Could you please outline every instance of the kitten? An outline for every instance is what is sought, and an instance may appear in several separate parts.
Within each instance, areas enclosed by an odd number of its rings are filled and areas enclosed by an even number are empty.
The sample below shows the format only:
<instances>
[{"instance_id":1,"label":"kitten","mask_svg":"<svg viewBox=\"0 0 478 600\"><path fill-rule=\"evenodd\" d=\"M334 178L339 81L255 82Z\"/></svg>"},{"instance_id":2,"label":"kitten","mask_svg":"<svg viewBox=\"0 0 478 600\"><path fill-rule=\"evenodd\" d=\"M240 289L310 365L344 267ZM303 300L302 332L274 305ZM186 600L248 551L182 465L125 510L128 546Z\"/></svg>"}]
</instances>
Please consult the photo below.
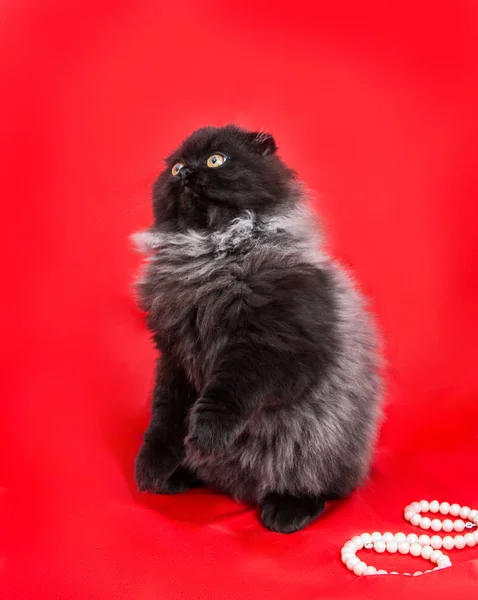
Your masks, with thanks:
<instances>
[{"instance_id":1,"label":"kitten","mask_svg":"<svg viewBox=\"0 0 478 600\"><path fill-rule=\"evenodd\" d=\"M142 307L148 314L148 324L161 355L157 365L151 420L136 462L136 479L140 491L173 494L204 484L260 508L261 519L266 528L288 534L304 527L324 510L326 500L347 496L367 476L377 425L380 385L374 329L351 279L321 248L313 218L303 203L303 192L292 171L277 157L275 141L269 134L247 132L234 126L196 130L167 160L167 168L156 181L153 192L154 224L148 231L136 235L136 242L149 256L137 287Z\"/></svg>"}]
</instances>

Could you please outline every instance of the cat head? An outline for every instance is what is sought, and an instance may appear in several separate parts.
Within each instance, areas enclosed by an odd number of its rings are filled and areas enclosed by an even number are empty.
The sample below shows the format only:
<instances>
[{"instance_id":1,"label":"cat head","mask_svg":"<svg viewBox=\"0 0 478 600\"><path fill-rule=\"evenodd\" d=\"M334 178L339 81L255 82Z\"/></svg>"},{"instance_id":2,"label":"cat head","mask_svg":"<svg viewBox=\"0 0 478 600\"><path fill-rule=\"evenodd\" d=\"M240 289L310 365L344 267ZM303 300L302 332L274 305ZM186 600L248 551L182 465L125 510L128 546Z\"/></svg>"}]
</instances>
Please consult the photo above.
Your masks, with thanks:
<instances>
[{"instance_id":1,"label":"cat head","mask_svg":"<svg viewBox=\"0 0 478 600\"><path fill-rule=\"evenodd\" d=\"M155 182L153 190L153 203L156 226L167 222L179 227L211 227L229 221L245 210L268 214L296 201L294 172L284 165L276 153L277 147L272 136L266 133L251 132L231 125L219 128L208 127L197 130L180 145L166 160L166 168Z\"/></svg>"}]
</instances>

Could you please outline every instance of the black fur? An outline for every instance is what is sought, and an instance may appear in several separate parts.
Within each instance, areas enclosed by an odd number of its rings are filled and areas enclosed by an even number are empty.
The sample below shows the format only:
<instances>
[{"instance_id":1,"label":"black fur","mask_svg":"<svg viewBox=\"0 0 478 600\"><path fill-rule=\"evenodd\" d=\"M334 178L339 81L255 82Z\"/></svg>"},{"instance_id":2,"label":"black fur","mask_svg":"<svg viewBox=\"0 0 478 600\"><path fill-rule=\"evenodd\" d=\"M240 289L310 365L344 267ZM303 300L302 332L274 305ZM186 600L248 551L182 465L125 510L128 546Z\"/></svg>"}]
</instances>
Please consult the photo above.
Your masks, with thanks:
<instances>
[{"instance_id":1,"label":"black fur","mask_svg":"<svg viewBox=\"0 0 478 600\"><path fill-rule=\"evenodd\" d=\"M325 500L346 495L366 477L376 430L380 384L373 329L360 297L349 277L321 250L312 218L302 204L302 191L293 174L277 156L275 143L271 135L252 133L232 127L208 128L197 131L167 160L167 167L155 183L153 196L154 226L136 238L150 256L143 277L138 284L139 296L161 356L158 363L151 422L135 465L138 489L171 494L203 483L261 507L262 522L270 529L287 533L302 528L323 510ZM219 152L228 158L222 166L213 169L206 166L207 157ZM179 160L186 170L183 176L173 175L170 170Z\"/></svg>"}]
</instances>

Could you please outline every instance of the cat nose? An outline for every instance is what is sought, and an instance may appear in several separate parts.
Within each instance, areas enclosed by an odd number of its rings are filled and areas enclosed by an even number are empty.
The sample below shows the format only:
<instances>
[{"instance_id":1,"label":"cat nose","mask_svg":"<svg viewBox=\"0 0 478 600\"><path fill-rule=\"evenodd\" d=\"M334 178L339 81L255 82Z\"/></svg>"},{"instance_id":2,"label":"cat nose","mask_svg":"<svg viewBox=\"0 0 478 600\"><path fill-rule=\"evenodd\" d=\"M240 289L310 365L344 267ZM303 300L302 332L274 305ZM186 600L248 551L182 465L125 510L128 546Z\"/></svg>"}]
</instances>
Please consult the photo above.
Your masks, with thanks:
<instances>
[{"instance_id":1,"label":"cat nose","mask_svg":"<svg viewBox=\"0 0 478 600\"><path fill-rule=\"evenodd\" d=\"M187 167L183 167L179 172L180 178L184 181L189 180L193 171L191 169Z\"/></svg>"}]
</instances>

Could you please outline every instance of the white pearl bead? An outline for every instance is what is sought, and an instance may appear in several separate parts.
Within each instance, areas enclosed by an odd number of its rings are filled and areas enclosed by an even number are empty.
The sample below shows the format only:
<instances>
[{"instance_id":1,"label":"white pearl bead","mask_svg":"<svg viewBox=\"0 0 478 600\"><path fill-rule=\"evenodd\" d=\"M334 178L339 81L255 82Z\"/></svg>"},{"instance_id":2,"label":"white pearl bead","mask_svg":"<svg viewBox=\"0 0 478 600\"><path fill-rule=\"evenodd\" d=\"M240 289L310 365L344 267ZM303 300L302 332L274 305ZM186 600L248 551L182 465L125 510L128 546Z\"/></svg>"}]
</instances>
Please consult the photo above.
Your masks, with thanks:
<instances>
[{"instance_id":1,"label":"white pearl bead","mask_svg":"<svg viewBox=\"0 0 478 600\"><path fill-rule=\"evenodd\" d=\"M425 500L423 500L419 502L420 507L420 511L425 513L429 511L429 502Z\"/></svg>"},{"instance_id":2,"label":"white pearl bead","mask_svg":"<svg viewBox=\"0 0 478 600\"><path fill-rule=\"evenodd\" d=\"M415 512L419 512L420 510L420 503L418 502L412 502L409 506L411 510L412 510Z\"/></svg>"},{"instance_id":3,"label":"white pearl bead","mask_svg":"<svg viewBox=\"0 0 478 600\"><path fill-rule=\"evenodd\" d=\"M388 574L389 573L385 570L381 569L377 571L377 574L384 575Z\"/></svg>"},{"instance_id":4,"label":"white pearl bead","mask_svg":"<svg viewBox=\"0 0 478 600\"><path fill-rule=\"evenodd\" d=\"M367 544L372 543L372 538L370 534L368 533L362 533L360 537L364 545Z\"/></svg>"},{"instance_id":5,"label":"white pearl bead","mask_svg":"<svg viewBox=\"0 0 478 600\"><path fill-rule=\"evenodd\" d=\"M395 534L395 541L400 544L400 543L405 542L407 541L407 537L404 533L400 532L399 532Z\"/></svg>"},{"instance_id":6,"label":"white pearl bead","mask_svg":"<svg viewBox=\"0 0 478 600\"><path fill-rule=\"evenodd\" d=\"M355 546L357 550L358 550L362 549L364 544L360 536L354 536L351 541Z\"/></svg>"},{"instance_id":7,"label":"white pearl bead","mask_svg":"<svg viewBox=\"0 0 478 600\"><path fill-rule=\"evenodd\" d=\"M469 517L464 517L471 520L476 523L476 521L478 518L478 510L474 509L472 510L471 510L468 516ZM461 510L460 512L460 517L461 515Z\"/></svg>"},{"instance_id":8,"label":"white pearl bead","mask_svg":"<svg viewBox=\"0 0 478 600\"><path fill-rule=\"evenodd\" d=\"M410 546L410 554L417 557L421 555L421 552L422 548L418 542L414 543L413 542Z\"/></svg>"},{"instance_id":9,"label":"white pearl bead","mask_svg":"<svg viewBox=\"0 0 478 600\"><path fill-rule=\"evenodd\" d=\"M432 562L437 563L439 558L444 554L439 550L434 550L431 554L430 559Z\"/></svg>"},{"instance_id":10,"label":"white pearl bead","mask_svg":"<svg viewBox=\"0 0 478 600\"><path fill-rule=\"evenodd\" d=\"M474 547L476 544L475 538L473 533L466 533L464 537L466 545L469 547Z\"/></svg>"},{"instance_id":11,"label":"white pearl bead","mask_svg":"<svg viewBox=\"0 0 478 600\"><path fill-rule=\"evenodd\" d=\"M342 549L342 552L349 551L354 552L355 554L356 549L354 544L349 541L349 542L346 543Z\"/></svg>"},{"instance_id":12,"label":"white pearl bead","mask_svg":"<svg viewBox=\"0 0 478 600\"><path fill-rule=\"evenodd\" d=\"M353 570L355 566L361 562L359 558L355 556L354 556L347 561L346 565L349 570Z\"/></svg>"},{"instance_id":13,"label":"white pearl bead","mask_svg":"<svg viewBox=\"0 0 478 600\"><path fill-rule=\"evenodd\" d=\"M431 519L427 517L423 517L420 522L419 525L423 530L427 530L430 529L431 523Z\"/></svg>"},{"instance_id":14,"label":"white pearl bead","mask_svg":"<svg viewBox=\"0 0 478 600\"><path fill-rule=\"evenodd\" d=\"M347 564L348 561L355 556L354 554L350 553L343 553L341 559L344 564Z\"/></svg>"},{"instance_id":15,"label":"white pearl bead","mask_svg":"<svg viewBox=\"0 0 478 600\"><path fill-rule=\"evenodd\" d=\"M431 529L436 532L441 531L442 527L442 523L440 519L433 519L431 522Z\"/></svg>"},{"instance_id":16,"label":"white pearl bead","mask_svg":"<svg viewBox=\"0 0 478 600\"><path fill-rule=\"evenodd\" d=\"M398 551L402 554L408 554L410 547L409 543L407 542L401 542L400 544L399 542Z\"/></svg>"},{"instance_id":17,"label":"white pearl bead","mask_svg":"<svg viewBox=\"0 0 478 600\"><path fill-rule=\"evenodd\" d=\"M371 534L372 542L382 541L382 534L378 532L374 532Z\"/></svg>"},{"instance_id":18,"label":"white pearl bead","mask_svg":"<svg viewBox=\"0 0 478 600\"><path fill-rule=\"evenodd\" d=\"M417 571L413 573L413 576L418 576L423 575L423 572L421 571Z\"/></svg>"},{"instance_id":19,"label":"white pearl bead","mask_svg":"<svg viewBox=\"0 0 478 600\"><path fill-rule=\"evenodd\" d=\"M387 552L394 554L395 553L398 551L398 544L394 539L386 544L386 548Z\"/></svg>"},{"instance_id":20,"label":"white pearl bead","mask_svg":"<svg viewBox=\"0 0 478 600\"><path fill-rule=\"evenodd\" d=\"M374 543L374 549L377 553L381 553L385 552L386 548L386 545L384 541L382 540L381 540Z\"/></svg>"},{"instance_id":21,"label":"white pearl bead","mask_svg":"<svg viewBox=\"0 0 478 600\"><path fill-rule=\"evenodd\" d=\"M424 546L426 547L422 547L421 554L422 558L426 559L424 560L429 560L432 552L433 552L433 548L430 546Z\"/></svg>"},{"instance_id":22,"label":"white pearl bead","mask_svg":"<svg viewBox=\"0 0 478 600\"><path fill-rule=\"evenodd\" d=\"M471 534L473 535L475 540L475 544L478 544L478 530L476 530Z\"/></svg>"},{"instance_id":23,"label":"white pearl bead","mask_svg":"<svg viewBox=\"0 0 478 600\"><path fill-rule=\"evenodd\" d=\"M459 549L463 549L466 545L465 541L464 536L460 535L456 535L454 539L455 548Z\"/></svg>"},{"instance_id":24,"label":"white pearl bead","mask_svg":"<svg viewBox=\"0 0 478 600\"><path fill-rule=\"evenodd\" d=\"M450 536L445 536L443 539L443 548L447 550L450 550L454 548L454 538Z\"/></svg>"},{"instance_id":25,"label":"white pearl bead","mask_svg":"<svg viewBox=\"0 0 478 600\"><path fill-rule=\"evenodd\" d=\"M451 561L448 556L441 556L438 561L437 566L451 566Z\"/></svg>"},{"instance_id":26,"label":"white pearl bead","mask_svg":"<svg viewBox=\"0 0 478 600\"><path fill-rule=\"evenodd\" d=\"M429 507L429 512L434 513L438 513L439 511L440 505L438 501L436 500L431 501Z\"/></svg>"},{"instance_id":27,"label":"white pearl bead","mask_svg":"<svg viewBox=\"0 0 478 600\"><path fill-rule=\"evenodd\" d=\"M410 523L415 526L418 526L422 520L422 518L420 514L417 513L413 515L410 520Z\"/></svg>"},{"instance_id":28,"label":"white pearl bead","mask_svg":"<svg viewBox=\"0 0 478 600\"><path fill-rule=\"evenodd\" d=\"M442 515L446 515L449 514L450 506L451 505L447 502L443 502L440 504L440 508L439 510Z\"/></svg>"},{"instance_id":29,"label":"white pearl bead","mask_svg":"<svg viewBox=\"0 0 478 600\"><path fill-rule=\"evenodd\" d=\"M361 561L356 565L355 566L353 570L354 574L358 576L362 576L367 568L367 564Z\"/></svg>"},{"instance_id":30,"label":"white pearl bead","mask_svg":"<svg viewBox=\"0 0 478 600\"><path fill-rule=\"evenodd\" d=\"M407 540L409 544L411 544L417 542L418 542L418 535L413 533L407 535Z\"/></svg>"},{"instance_id":31,"label":"white pearl bead","mask_svg":"<svg viewBox=\"0 0 478 600\"><path fill-rule=\"evenodd\" d=\"M407 510L405 511L404 512L404 516L405 520L410 521L417 513L411 510Z\"/></svg>"},{"instance_id":32,"label":"white pearl bead","mask_svg":"<svg viewBox=\"0 0 478 600\"><path fill-rule=\"evenodd\" d=\"M431 537L431 539L430 544L433 549L436 550L440 549L442 546L443 540L444 539L440 536L435 535Z\"/></svg>"},{"instance_id":33,"label":"white pearl bead","mask_svg":"<svg viewBox=\"0 0 478 600\"><path fill-rule=\"evenodd\" d=\"M425 534L419 536L419 543L423 546L429 546L430 544L430 540L431 540L430 536L429 536Z\"/></svg>"},{"instance_id":34,"label":"white pearl bead","mask_svg":"<svg viewBox=\"0 0 478 600\"><path fill-rule=\"evenodd\" d=\"M463 506L460 510L460 517L465 520L469 518L471 510L468 506Z\"/></svg>"},{"instance_id":35,"label":"white pearl bead","mask_svg":"<svg viewBox=\"0 0 478 600\"><path fill-rule=\"evenodd\" d=\"M450 510L449 514L452 516L456 517L459 516L461 507L460 506L460 505L455 503L450 506Z\"/></svg>"},{"instance_id":36,"label":"white pearl bead","mask_svg":"<svg viewBox=\"0 0 478 600\"><path fill-rule=\"evenodd\" d=\"M454 522L454 530L457 532L462 532L465 528L465 524L463 520L459 519Z\"/></svg>"},{"instance_id":37,"label":"white pearl bead","mask_svg":"<svg viewBox=\"0 0 478 600\"><path fill-rule=\"evenodd\" d=\"M394 540L394 535L390 532L385 532L382 537L382 540L386 543L388 543Z\"/></svg>"},{"instance_id":38,"label":"white pearl bead","mask_svg":"<svg viewBox=\"0 0 478 600\"><path fill-rule=\"evenodd\" d=\"M451 532L454 528L454 524L452 520L449 519L445 519L443 522L443 531L447 533Z\"/></svg>"},{"instance_id":39,"label":"white pearl bead","mask_svg":"<svg viewBox=\"0 0 478 600\"><path fill-rule=\"evenodd\" d=\"M364 575L373 575L377 573L377 569L375 567L371 566L367 566L366 571L365 569Z\"/></svg>"},{"instance_id":40,"label":"white pearl bead","mask_svg":"<svg viewBox=\"0 0 478 600\"><path fill-rule=\"evenodd\" d=\"M407 572L404 572L403 575L406 576L411 576L411 574Z\"/></svg>"},{"instance_id":41,"label":"white pearl bead","mask_svg":"<svg viewBox=\"0 0 478 600\"><path fill-rule=\"evenodd\" d=\"M391 571L393 572L389 572L389 575L399 575L399 573L395 571Z\"/></svg>"}]
</instances>

